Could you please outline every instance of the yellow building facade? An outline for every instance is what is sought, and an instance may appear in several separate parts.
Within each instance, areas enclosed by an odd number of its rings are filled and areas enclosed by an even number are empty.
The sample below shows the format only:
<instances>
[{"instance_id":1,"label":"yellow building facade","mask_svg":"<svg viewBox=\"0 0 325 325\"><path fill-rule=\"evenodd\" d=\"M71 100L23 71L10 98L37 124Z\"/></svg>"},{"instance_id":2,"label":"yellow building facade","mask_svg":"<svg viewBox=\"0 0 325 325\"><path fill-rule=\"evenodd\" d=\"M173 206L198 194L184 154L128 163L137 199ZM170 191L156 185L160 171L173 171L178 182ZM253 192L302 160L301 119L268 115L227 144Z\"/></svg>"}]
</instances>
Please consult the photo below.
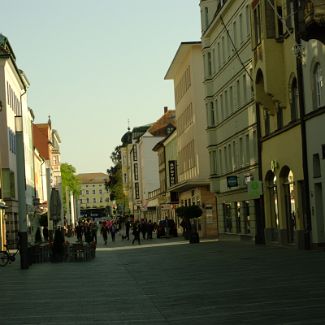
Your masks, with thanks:
<instances>
[{"instance_id":1,"label":"yellow building facade","mask_svg":"<svg viewBox=\"0 0 325 325\"><path fill-rule=\"evenodd\" d=\"M305 208L303 197L305 183L304 179L301 126L298 84L297 79L297 59L294 23L294 8L289 1L276 0L271 2L266 0L256 0L251 3L253 63L254 87L259 127L259 147L261 166L261 178L263 182L265 222L265 236L266 242L278 242L282 244L295 244L300 247L304 247L304 229L306 222L304 215Z\"/></svg>"}]
</instances>

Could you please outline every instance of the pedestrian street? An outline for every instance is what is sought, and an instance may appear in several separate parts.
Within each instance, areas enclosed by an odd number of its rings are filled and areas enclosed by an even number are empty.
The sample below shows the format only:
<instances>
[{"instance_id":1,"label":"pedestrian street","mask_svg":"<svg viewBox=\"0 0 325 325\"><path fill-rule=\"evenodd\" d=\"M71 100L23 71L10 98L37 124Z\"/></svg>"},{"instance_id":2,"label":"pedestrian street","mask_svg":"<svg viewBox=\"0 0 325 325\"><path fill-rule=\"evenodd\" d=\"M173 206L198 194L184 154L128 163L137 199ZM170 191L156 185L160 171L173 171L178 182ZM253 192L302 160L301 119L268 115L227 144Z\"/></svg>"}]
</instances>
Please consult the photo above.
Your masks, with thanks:
<instances>
[{"instance_id":1,"label":"pedestrian street","mask_svg":"<svg viewBox=\"0 0 325 325\"><path fill-rule=\"evenodd\" d=\"M118 235L115 243L109 242L106 248L100 237L95 259L87 262L32 264L28 270L20 270L18 261L0 269L3 281L0 294L1 325L38 324L223 324L325 324L325 296L325 251L303 251L292 248L256 246L250 242L220 241L202 241L198 244L188 244L182 237L147 241L132 245L130 241L123 241Z\"/></svg>"}]
</instances>

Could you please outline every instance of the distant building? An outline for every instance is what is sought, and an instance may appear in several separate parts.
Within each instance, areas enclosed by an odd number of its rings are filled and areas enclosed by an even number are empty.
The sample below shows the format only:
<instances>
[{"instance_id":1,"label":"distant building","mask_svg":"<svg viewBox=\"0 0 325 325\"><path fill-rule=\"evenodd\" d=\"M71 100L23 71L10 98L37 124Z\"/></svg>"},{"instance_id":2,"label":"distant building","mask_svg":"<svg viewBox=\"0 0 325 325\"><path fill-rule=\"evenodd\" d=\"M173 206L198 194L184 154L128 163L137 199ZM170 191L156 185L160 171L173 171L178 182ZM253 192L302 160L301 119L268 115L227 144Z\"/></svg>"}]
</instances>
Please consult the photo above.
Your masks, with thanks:
<instances>
[{"instance_id":1,"label":"distant building","mask_svg":"<svg viewBox=\"0 0 325 325\"><path fill-rule=\"evenodd\" d=\"M79 203L81 216L86 217L92 218L96 218L105 217L112 214L112 209L116 208L113 202L110 201L110 193L106 186L109 180L109 176L104 173L83 173L77 175L77 179L80 181L81 189L79 197Z\"/></svg>"}]
</instances>

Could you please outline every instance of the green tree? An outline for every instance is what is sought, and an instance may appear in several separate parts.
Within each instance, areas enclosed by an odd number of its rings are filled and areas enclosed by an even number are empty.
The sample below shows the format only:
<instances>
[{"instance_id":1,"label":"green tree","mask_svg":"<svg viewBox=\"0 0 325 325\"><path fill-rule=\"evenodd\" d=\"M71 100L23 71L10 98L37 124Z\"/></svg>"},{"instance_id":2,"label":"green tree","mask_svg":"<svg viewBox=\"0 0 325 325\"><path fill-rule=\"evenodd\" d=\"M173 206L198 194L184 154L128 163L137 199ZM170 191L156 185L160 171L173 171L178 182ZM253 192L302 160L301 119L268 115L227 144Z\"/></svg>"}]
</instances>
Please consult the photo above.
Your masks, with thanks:
<instances>
[{"instance_id":1,"label":"green tree","mask_svg":"<svg viewBox=\"0 0 325 325\"><path fill-rule=\"evenodd\" d=\"M115 200L118 206L122 206L126 207L127 205L127 199L124 194L123 189L122 173L121 152L121 146L117 146L113 152L112 152L110 157L112 161L115 165L113 166L107 170L107 172L109 176L109 181L104 185L106 185L106 189L110 191L110 198L111 200Z\"/></svg>"},{"instance_id":2,"label":"green tree","mask_svg":"<svg viewBox=\"0 0 325 325\"><path fill-rule=\"evenodd\" d=\"M61 175L62 185L63 201L65 212L66 210L66 198L65 194L67 189L73 192L73 194L77 195L78 196L80 192L80 183L77 177L76 176L76 171L75 167L70 164L66 163L62 163L61 166Z\"/></svg>"}]
</instances>

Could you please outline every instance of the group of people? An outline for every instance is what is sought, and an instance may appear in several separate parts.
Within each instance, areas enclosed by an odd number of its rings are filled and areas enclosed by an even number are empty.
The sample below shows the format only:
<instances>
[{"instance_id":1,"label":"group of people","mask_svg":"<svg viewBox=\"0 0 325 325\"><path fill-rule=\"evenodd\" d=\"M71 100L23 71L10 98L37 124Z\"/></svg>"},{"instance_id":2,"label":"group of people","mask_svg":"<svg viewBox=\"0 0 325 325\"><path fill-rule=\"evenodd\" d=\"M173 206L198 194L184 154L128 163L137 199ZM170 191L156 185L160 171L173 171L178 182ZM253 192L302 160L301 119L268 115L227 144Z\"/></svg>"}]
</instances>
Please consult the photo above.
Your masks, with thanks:
<instances>
[{"instance_id":1,"label":"group of people","mask_svg":"<svg viewBox=\"0 0 325 325\"><path fill-rule=\"evenodd\" d=\"M79 220L72 232L76 235L78 241L80 242L93 243L91 242L97 243L97 235L99 230L102 237L105 245L108 245L108 240L109 234L112 242L115 242L116 234L120 231L122 240L130 240L130 235L133 235L132 244L136 243L140 244L142 240L149 240L153 239L153 232L157 232L157 238L161 238L158 234L160 225L155 222L154 223L150 220L145 219L137 220L130 219L128 218L124 220L110 219L98 221L88 218Z\"/></svg>"}]
</instances>

